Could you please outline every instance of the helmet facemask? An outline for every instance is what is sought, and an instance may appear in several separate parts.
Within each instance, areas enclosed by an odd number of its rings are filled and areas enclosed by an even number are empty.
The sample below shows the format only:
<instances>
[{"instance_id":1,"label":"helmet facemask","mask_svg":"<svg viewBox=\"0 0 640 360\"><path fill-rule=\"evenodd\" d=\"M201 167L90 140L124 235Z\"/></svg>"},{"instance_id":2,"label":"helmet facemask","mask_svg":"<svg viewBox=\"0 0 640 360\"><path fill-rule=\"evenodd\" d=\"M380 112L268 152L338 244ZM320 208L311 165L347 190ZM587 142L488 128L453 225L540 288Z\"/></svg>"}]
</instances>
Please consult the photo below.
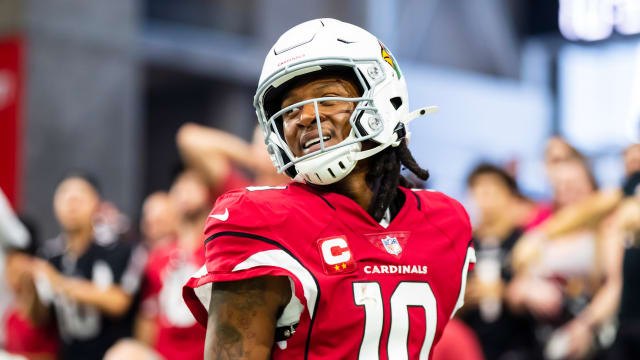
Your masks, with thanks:
<instances>
[{"instance_id":1,"label":"helmet facemask","mask_svg":"<svg viewBox=\"0 0 640 360\"><path fill-rule=\"evenodd\" d=\"M380 70L381 64L377 59L365 60L356 62L344 59L324 59L322 67L312 64L299 63L294 67L282 69L282 73L274 74L274 81L265 81L258 91L256 108L259 120L263 130L268 150L278 171L287 173L291 177L299 175L305 180L314 184L325 185L339 181L352 171L360 157L363 141L374 140L384 132L387 125L382 119L373 97L377 85L384 83L386 74ZM337 145L325 146L325 140L320 136L320 149L296 158L285 139L283 128L283 114L297 107L313 104L318 133L322 134L321 114L323 101L338 101L351 102L355 104L349 119L351 129L349 135ZM337 74L342 78L350 80L358 89L361 95L357 97L328 97L308 99L288 106L276 111L285 92L293 87L290 83L300 83L299 78L308 75L330 76ZM292 73L298 75L285 83L280 82L276 88L273 84L279 79L285 78ZM367 80L363 75L361 69L368 69L369 74L376 74L377 78ZM376 153L391 144L377 141Z\"/></svg>"},{"instance_id":2,"label":"helmet facemask","mask_svg":"<svg viewBox=\"0 0 640 360\"><path fill-rule=\"evenodd\" d=\"M284 172L291 177L321 185L330 184L339 181L352 171L357 161L371 156L390 146L398 146L403 138L409 135L405 125L413 118L430 113L433 109L425 108L409 113L406 83L395 58L379 40L364 29L333 19L315 19L300 24L286 31L267 53L254 100L254 105L272 161L279 172ZM323 98L308 99L281 110L283 93L315 74L331 73L338 70L360 88L359 98L331 98L331 101L348 101L356 104L349 119L351 130L348 136L338 144L329 146L321 139L319 150L299 157L294 156L284 137L282 123L282 114L297 106L313 104L317 129L321 133L322 119L321 102L327 100ZM363 150L365 140L369 146Z\"/></svg>"}]
</instances>

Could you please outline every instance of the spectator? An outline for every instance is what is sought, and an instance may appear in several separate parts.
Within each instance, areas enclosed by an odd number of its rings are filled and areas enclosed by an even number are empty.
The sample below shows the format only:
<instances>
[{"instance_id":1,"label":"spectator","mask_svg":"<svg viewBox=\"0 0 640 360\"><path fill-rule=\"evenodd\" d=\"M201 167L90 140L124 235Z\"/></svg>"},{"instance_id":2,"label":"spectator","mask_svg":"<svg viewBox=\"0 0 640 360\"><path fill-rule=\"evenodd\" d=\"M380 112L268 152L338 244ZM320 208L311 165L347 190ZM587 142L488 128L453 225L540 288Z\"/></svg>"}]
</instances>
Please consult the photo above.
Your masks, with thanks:
<instances>
[{"instance_id":1,"label":"spectator","mask_svg":"<svg viewBox=\"0 0 640 360\"><path fill-rule=\"evenodd\" d=\"M532 319L527 316L514 314L504 303L505 290L512 277L510 262L511 252L516 241L522 233L522 228L528 215L522 212L523 204L532 204L519 193L515 180L503 170L490 164L481 164L474 169L468 177L467 182L473 201L480 213L480 218L473 230L473 239L477 257L477 263L468 280L464 306L460 316L473 330L479 338L486 359L535 359L540 357L540 353L534 340Z\"/></svg>"},{"instance_id":2,"label":"spectator","mask_svg":"<svg viewBox=\"0 0 640 360\"><path fill-rule=\"evenodd\" d=\"M33 275L39 298L43 305L51 305L48 311L55 311L55 316L48 314L51 319L55 318L61 339L60 359L100 359L109 347L120 338L130 336L132 324L130 307L137 291L140 277L141 262L145 258L123 241L114 241L106 246L100 245L94 241L93 223L100 204L100 190L95 180L90 176L81 172L73 172L65 177L59 184L54 194L54 211L63 231L55 240L51 241L44 253L48 260L34 260ZM33 311L29 317L36 319Z\"/></svg>"},{"instance_id":3,"label":"spectator","mask_svg":"<svg viewBox=\"0 0 640 360\"><path fill-rule=\"evenodd\" d=\"M624 190L625 199L612 215L608 218L606 223L603 227L605 235L604 240L607 244L612 257L617 260L614 275L620 275L613 278L614 285L609 293L609 298L604 298L615 305L605 309L606 311L619 303L618 322L619 326L615 341L607 358L612 360L640 358L640 312L636 306L640 297L640 247L640 190L640 170L628 175ZM614 288L617 284L620 288ZM635 149L640 150L640 146Z\"/></svg>"},{"instance_id":4,"label":"spectator","mask_svg":"<svg viewBox=\"0 0 640 360\"><path fill-rule=\"evenodd\" d=\"M231 189L248 186L252 183L258 185L278 185L291 181L286 175L277 173L270 159L260 127L255 127L252 142L248 143L242 139L220 130L191 123L187 123L181 127L177 135L177 144L184 161L191 167L204 175L214 190L213 194L214 198ZM239 168L248 170L253 176L253 181L249 181L239 170Z\"/></svg>"},{"instance_id":5,"label":"spectator","mask_svg":"<svg viewBox=\"0 0 640 360\"><path fill-rule=\"evenodd\" d=\"M7 292L2 295L13 297L3 319L2 327L6 336L6 343L3 347L10 354L22 356L29 359L45 360L57 358L59 344L55 327L51 324L46 324L47 316L46 309L38 304L35 292L31 269L38 242L36 227L32 221L24 217L20 217L20 221L26 229L30 240L27 247L10 246L6 248L6 268ZM29 317L32 311L38 314L33 322Z\"/></svg>"},{"instance_id":6,"label":"spectator","mask_svg":"<svg viewBox=\"0 0 640 360\"><path fill-rule=\"evenodd\" d=\"M509 304L515 309L528 311L534 315L539 323L537 333L541 341L546 343L546 356L550 358L573 358L580 359L598 352L594 345L596 341L591 332L591 320L585 321L598 301L592 304L592 300L599 292L607 273L608 266L598 266L610 262L602 243L597 241L594 224L583 221L575 221L574 226L569 232L550 241L540 234L523 239L513 254L517 272L516 279L507 291ZM583 203L596 193L597 185L583 157L573 157L555 164L555 192L559 215L568 208ZM553 217L547 221L554 221Z\"/></svg>"},{"instance_id":7,"label":"spectator","mask_svg":"<svg viewBox=\"0 0 640 360\"><path fill-rule=\"evenodd\" d=\"M622 189L610 189L595 191L575 202L562 204L569 195L563 194L562 188L571 190L571 184L566 182L560 185L556 179L553 191L557 198L553 204L560 205L549 209L554 210L553 217L542 219L546 220L526 230L533 230L525 237L552 238L566 234L585 226L598 223L620 203L623 197ZM640 170L640 144L631 144L623 153L625 177L629 177L633 173ZM546 164L553 164L552 168L562 170L560 158L577 160L583 162L587 161L582 155L559 138L555 138L556 147L572 149L563 157L557 156L553 157L547 156ZM592 177L589 181L594 185L595 181ZM523 245L530 241L522 241ZM518 252L523 255L525 251Z\"/></svg>"},{"instance_id":8,"label":"spectator","mask_svg":"<svg viewBox=\"0 0 640 360\"><path fill-rule=\"evenodd\" d=\"M28 231L18 219L14 213L2 189L0 189L0 320L4 319L5 310L12 300L11 293L7 287L4 274L5 268L5 253L7 248L26 248L29 244L31 240ZM5 338L4 329L0 326L0 349L3 346Z\"/></svg>"},{"instance_id":9,"label":"spectator","mask_svg":"<svg viewBox=\"0 0 640 360\"><path fill-rule=\"evenodd\" d=\"M152 249L159 248L170 245L175 239L178 222L178 215L174 205L168 193L162 191L158 191L148 196L145 200L142 207L142 217L140 226L144 243L148 249Z\"/></svg>"},{"instance_id":10,"label":"spectator","mask_svg":"<svg viewBox=\"0 0 640 360\"><path fill-rule=\"evenodd\" d=\"M7 312L3 325L7 334L6 351L12 354L23 356L31 360L52 360L57 359L59 344L56 328L52 322L46 308L38 302L31 269L33 262L33 251L18 250L16 249L7 255L7 281L11 292L14 296L15 300Z\"/></svg>"},{"instance_id":11,"label":"spectator","mask_svg":"<svg viewBox=\"0 0 640 360\"><path fill-rule=\"evenodd\" d=\"M137 334L138 340L151 346L167 360L179 360L202 359L203 354L205 331L196 321L182 300L182 284L204 264L203 231L207 215L212 205L207 184L199 174L192 170L188 170L181 173L174 182L169 193L169 198L177 209L179 219L176 240L167 246L157 248L151 252L145 274L145 283L140 318L144 325ZM141 351L139 346L122 346L133 351Z\"/></svg>"}]
</instances>

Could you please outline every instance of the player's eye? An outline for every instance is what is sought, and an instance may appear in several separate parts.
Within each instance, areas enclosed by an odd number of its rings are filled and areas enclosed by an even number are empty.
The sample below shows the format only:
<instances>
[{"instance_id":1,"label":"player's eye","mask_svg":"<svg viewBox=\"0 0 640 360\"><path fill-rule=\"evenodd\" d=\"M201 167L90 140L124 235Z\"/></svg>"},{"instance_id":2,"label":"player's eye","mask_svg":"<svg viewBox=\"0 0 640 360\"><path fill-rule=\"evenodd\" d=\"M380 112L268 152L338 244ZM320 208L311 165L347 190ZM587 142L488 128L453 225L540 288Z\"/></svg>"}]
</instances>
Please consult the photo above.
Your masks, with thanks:
<instances>
[{"instance_id":1,"label":"player's eye","mask_svg":"<svg viewBox=\"0 0 640 360\"><path fill-rule=\"evenodd\" d=\"M288 114L296 114L302 109L299 107L294 107L290 109L285 113Z\"/></svg>"},{"instance_id":2,"label":"player's eye","mask_svg":"<svg viewBox=\"0 0 640 360\"><path fill-rule=\"evenodd\" d=\"M336 100L326 100L319 102L320 105L325 106L332 106L337 105L338 101Z\"/></svg>"},{"instance_id":3,"label":"player's eye","mask_svg":"<svg viewBox=\"0 0 640 360\"><path fill-rule=\"evenodd\" d=\"M283 116L285 119L289 119L293 118L297 116L301 110L301 108L297 106L286 110L283 115Z\"/></svg>"}]
</instances>

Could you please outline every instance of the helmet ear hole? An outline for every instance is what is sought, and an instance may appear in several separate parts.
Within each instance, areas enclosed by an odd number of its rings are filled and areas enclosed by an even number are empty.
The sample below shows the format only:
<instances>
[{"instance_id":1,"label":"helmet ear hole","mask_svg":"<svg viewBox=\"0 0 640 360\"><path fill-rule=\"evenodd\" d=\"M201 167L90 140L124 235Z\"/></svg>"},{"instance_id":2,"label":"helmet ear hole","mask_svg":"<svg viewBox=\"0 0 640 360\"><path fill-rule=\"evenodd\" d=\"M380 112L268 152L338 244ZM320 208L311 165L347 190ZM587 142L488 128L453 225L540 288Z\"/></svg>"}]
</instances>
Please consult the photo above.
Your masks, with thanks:
<instances>
[{"instance_id":1,"label":"helmet ear hole","mask_svg":"<svg viewBox=\"0 0 640 360\"><path fill-rule=\"evenodd\" d=\"M354 121L354 123L358 131L362 137L366 136L369 134L368 133L364 126L363 126L361 121L364 114L364 111L360 111L360 113L359 113Z\"/></svg>"},{"instance_id":2,"label":"helmet ear hole","mask_svg":"<svg viewBox=\"0 0 640 360\"><path fill-rule=\"evenodd\" d=\"M402 101L401 97L394 97L390 99L390 101L395 110L398 110L399 107L402 106Z\"/></svg>"},{"instance_id":3,"label":"helmet ear hole","mask_svg":"<svg viewBox=\"0 0 640 360\"><path fill-rule=\"evenodd\" d=\"M361 76L365 84L367 90L371 89L371 87L367 79L367 78L359 68L357 68L357 70ZM365 89L361 89L359 85L358 87L359 95L365 94L364 93ZM355 83L358 84L360 83L356 81Z\"/></svg>"}]
</instances>

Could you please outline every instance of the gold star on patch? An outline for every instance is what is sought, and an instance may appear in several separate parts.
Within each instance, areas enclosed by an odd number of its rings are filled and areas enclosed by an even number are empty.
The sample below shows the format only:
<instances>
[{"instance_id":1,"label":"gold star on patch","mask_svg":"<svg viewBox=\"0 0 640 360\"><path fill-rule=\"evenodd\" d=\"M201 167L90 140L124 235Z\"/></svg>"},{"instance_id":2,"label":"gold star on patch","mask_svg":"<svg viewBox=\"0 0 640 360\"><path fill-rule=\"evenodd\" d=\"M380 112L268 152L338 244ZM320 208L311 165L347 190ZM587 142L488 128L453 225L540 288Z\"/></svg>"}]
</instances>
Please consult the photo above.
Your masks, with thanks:
<instances>
[{"instance_id":1,"label":"gold star on patch","mask_svg":"<svg viewBox=\"0 0 640 360\"><path fill-rule=\"evenodd\" d=\"M337 265L334 266L336 267L334 267L336 271L339 271L340 269L341 268Z\"/></svg>"},{"instance_id":2,"label":"gold star on patch","mask_svg":"<svg viewBox=\"0 0 640 360\"><path fill-rule=\"evenodd\" d=\"M342 269L345 269L346 267L346 263L343 263L342 265Z\"/></svg>"}]
</instances>

